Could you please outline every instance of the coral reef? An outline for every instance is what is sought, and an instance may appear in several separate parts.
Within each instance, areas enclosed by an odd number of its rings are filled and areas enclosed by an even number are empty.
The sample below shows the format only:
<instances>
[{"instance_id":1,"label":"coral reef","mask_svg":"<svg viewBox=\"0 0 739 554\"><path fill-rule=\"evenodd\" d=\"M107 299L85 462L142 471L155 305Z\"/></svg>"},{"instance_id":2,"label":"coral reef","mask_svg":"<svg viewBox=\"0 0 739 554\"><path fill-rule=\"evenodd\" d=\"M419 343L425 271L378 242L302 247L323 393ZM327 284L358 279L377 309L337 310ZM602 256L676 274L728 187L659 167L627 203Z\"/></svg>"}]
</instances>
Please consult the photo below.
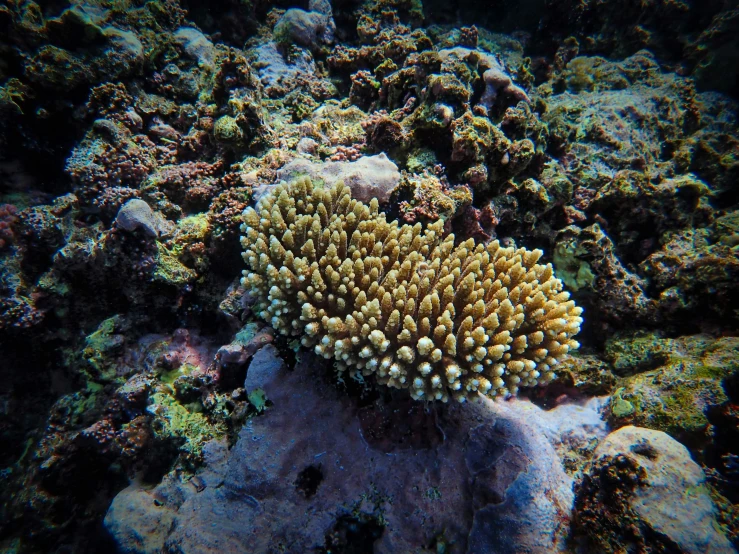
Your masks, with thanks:
<instances>
[{"instance_id":1,"label":"coral reef","mask_svg":"<svg viewBox=\"0 0 739 554\"><path fill-rule=\"evenodd\" d=\"M484 247L469 240L454 248L454 235L442 239L442 223L430 224L424 233L420 225L400 227L379 214L376 199L368 206L351 199L350 190L341 183L321 189L305 178L291 185L281 185L244 213L243 238L245 269L243 284L253 289L258 298L257 312L282 334L302 336L301 342L323 356L336 358L339 371L350 369L352 374L375 375L379 382L395 388L410 388L413 397L447 400L450 396L460 401L479 393L492 397L516 393L519 387L552 381L557 362L579 343L570 338L579 331L582 310L576 307L553 274L551 265L536 264L542 252L502 247L496 241Z\"/></svg>"},{"instance_id":2,"label":"coral reef","mask_svg":"<svg viewBox=\"0 0 739 554\"><path fill-rule=\"evenodd\" d=\"M701 550L739 544L739 371L737 364L739 200L738 10L733 2L496 0L487 3L396 0L273 2L269 0L57 0L16 0L0 4L0 429L0 550L17 553L203 550L228 537L238 548L338 552L533 552ZM651 484L656 462L619 433L634 424L641 437L677 452L658 430L681 442L704 472L683 498ZM638 512L643 499L670 507L695 496L699 523L662 527L656 511ZM693 466L668 465L675 482L695 483ZM695 529L705 529L711 547L687 540ZM477 398L475 405L433 401ZM297 411L310 423L296 429Z\"/></svg>"},{"instance_id":3,"label":"coral reef","mask_svg":"<svg viewBox=\"0 0 739 554\"><path fill-rule=\"evenodd\" d=\"M403 198L408 194L408 200L401 200L399 206L402 218L406 223L431 222L442 219L445 223L450 222L472 203L472 194L468 187L462 186L452 187L445 178L433 174L426 170L422 175L405 174L402 178L397 190L399 198Z\"/></svg>"}]
</instances>

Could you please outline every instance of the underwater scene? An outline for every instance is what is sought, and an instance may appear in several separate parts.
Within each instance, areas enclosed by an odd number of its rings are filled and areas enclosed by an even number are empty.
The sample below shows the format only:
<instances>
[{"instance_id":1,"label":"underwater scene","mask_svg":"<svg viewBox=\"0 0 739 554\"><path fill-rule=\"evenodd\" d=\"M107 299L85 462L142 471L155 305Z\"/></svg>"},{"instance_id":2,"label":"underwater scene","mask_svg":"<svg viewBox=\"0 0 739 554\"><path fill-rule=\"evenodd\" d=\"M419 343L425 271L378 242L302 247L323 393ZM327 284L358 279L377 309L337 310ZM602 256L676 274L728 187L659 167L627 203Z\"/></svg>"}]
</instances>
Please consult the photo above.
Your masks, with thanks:
<instances>
[{"instance_id":1,"label":"underwater scene","mask_svg":"<svg viewBox=\"0 0 739 554\"><path fill-rule=\"evenodd\" d=\"M0 554L732 554L739 550L739 0L3 0L0 4Z\"/></svg>"}]
</instances>

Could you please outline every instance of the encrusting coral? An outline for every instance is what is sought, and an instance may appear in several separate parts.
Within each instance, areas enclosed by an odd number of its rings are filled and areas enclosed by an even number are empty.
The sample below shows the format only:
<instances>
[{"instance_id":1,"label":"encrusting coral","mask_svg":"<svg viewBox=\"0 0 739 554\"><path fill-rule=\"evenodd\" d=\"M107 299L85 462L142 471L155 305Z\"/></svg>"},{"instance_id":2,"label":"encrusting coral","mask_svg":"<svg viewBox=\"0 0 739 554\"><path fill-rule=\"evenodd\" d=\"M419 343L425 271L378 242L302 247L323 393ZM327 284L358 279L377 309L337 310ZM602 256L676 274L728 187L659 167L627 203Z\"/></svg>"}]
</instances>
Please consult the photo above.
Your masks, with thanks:
<instances>
[{"instance_id":1,"label":"encrusting coral","mask_svg":"<svg viewBox=\"0 0 739 554\"><path fill-rule=\"evenodd\" d=\"M481 394L490 397L516 393L519 387L545 383L553 379L555 366L578 343L571 338L579 331L582 313L553 274L552 266L538 264L542 251L501 247L498 241L479 246L471 239L454 246L454 235L443 236L443 222L410 226L386 221L375 198L367 205L351 198L350 189L341 183L323 188L306 179L279 185L254 208L244 210L241 241L247 266L242 283L257 296L256 312L284 335L302 335L302 344L326 358L335 358L338 371L365 376L374 375L379 383L398 388L409 388L413 398L463 401Z\"/></svg>"}]
</instances>

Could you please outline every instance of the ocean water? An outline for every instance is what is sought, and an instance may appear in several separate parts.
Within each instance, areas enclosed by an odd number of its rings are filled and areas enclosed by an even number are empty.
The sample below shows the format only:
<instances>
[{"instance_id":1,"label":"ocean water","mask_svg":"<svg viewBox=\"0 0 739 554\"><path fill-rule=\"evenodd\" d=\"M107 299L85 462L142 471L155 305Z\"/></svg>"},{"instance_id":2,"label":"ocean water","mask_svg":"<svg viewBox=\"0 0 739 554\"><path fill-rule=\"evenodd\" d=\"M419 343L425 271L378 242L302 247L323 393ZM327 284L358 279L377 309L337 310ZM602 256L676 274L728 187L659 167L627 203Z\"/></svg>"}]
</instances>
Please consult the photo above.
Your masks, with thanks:
<instances>
[{"instance_id":1,"label":"ocean water","mask_svg":"<svg viewBox=\"0 0 739 554\"><path fill-rule=\"evenodd\" d=\"M178 553L487 554L730 553L739 550L739 7L735 1L565 1L311 0L306 2L146 0L14 0L0 4L0 553Z\"/></svg>"}]
</instances>

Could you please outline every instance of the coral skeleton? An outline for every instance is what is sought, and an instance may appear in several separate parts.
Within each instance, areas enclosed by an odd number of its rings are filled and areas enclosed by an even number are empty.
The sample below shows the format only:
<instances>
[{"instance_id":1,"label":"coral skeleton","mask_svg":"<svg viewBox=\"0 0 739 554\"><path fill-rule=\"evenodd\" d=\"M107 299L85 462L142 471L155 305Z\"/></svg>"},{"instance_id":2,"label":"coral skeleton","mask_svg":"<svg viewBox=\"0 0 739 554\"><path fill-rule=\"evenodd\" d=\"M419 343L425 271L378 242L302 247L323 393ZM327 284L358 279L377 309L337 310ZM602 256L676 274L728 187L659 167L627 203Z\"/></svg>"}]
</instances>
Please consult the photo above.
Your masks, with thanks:
<instances>
[{"instance_id":1,"label":"coral skeleton","mask_svg":"<svg viewBox=\"0 0 739 554\"><path fill-rule=\"evenodd\" d=\"M349 371L352 376L374 376L380 384L409 390L414 399L466 401L481 394L491 398L517 393L520 387L547 383L555 377L556 364L579 344L571 338L580 330L582 308L576 307L550 265L538 264L542 251L501 247L498 240L482 246L471 239L454 246L454 235L443 236L443 222L412 226L386 221L375 198L368 205L351 198L351 190L342 183L323 187L304 179L278 185L254 207L244 210L242 230L243 257L248 267L241 282L257 296L256 312L282 334L301 337L301 343L327 359L334 358L339 372Z\"/></svg>"}]
</instances>

